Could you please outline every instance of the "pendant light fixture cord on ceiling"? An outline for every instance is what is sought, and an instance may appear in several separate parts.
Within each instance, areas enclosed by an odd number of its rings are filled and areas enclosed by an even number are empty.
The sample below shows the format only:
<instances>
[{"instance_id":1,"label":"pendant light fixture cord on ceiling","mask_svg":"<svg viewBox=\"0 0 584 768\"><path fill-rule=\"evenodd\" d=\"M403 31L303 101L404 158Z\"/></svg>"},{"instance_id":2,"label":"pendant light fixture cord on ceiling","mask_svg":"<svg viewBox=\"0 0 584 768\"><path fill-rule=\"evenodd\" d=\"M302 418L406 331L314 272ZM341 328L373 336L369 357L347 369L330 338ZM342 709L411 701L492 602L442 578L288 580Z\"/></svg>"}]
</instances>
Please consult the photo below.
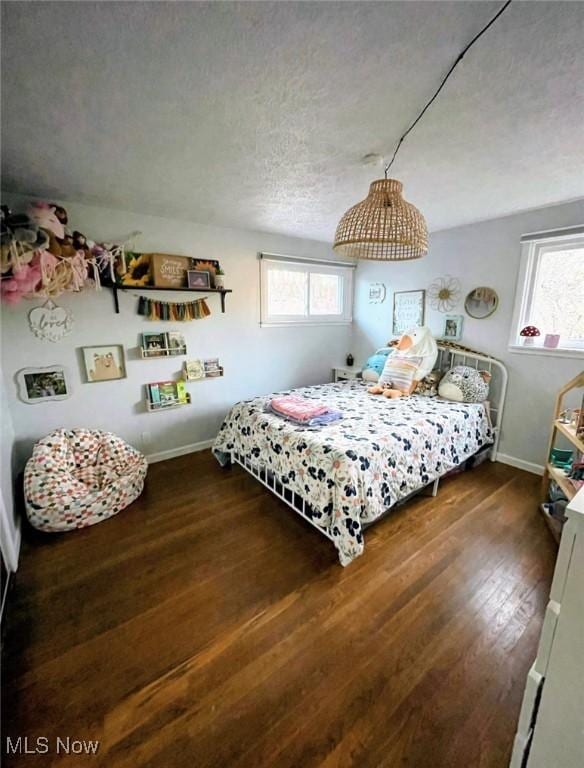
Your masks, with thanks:
<instances>
[{"instance_id":1,"label":"pendant light fixture cord on ceiling","mask_svg":"<svg viewBox=\"0 0 584 768\"><path fill-rule=\"evenodd\" d=\"M387 179L389 171L396 158L398 152L404 140L421 119L442 90L454 70L463 58L467 52L496 21L501 16L513 0L508 0L495 15L467 45L459 55L443 79L437 90L414 121L400 138L390 161L385 168L385 178Z\"/></svg>"}]
</instances>

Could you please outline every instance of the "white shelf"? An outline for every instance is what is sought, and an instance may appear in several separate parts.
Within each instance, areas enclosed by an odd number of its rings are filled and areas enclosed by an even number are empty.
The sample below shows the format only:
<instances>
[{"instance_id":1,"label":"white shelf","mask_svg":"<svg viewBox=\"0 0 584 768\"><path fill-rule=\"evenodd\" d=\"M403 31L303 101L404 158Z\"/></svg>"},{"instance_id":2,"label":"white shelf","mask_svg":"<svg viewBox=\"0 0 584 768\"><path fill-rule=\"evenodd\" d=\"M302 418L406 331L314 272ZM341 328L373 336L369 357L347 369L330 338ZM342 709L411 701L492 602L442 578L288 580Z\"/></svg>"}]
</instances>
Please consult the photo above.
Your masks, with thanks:
<instances>
[{"instance_id":1,"label":"white shelf","mask_svg":"<svg viewBox=\"0 0 584 768\"><path fill-rule=\"evenodd\" d=\"M151 413L164 411L171 410L192 404L189 395L187 401L183 402L176 402L169 404L154 404L148 400L145 401L146 407L147 412Z\"/></svg>"},{"instance_id":2,"label":"white shelf","mask_svg":"<svg viewBox=\"0 0 584 768\"><path fill-rule=\"evenodd\" d=\"M157 359L169 357L187 356L187 351L186 347L180 348L179 349L165 348L157 350L147 350L143 347L139 347L142 359Z\"/></svg>"}]
</instances>

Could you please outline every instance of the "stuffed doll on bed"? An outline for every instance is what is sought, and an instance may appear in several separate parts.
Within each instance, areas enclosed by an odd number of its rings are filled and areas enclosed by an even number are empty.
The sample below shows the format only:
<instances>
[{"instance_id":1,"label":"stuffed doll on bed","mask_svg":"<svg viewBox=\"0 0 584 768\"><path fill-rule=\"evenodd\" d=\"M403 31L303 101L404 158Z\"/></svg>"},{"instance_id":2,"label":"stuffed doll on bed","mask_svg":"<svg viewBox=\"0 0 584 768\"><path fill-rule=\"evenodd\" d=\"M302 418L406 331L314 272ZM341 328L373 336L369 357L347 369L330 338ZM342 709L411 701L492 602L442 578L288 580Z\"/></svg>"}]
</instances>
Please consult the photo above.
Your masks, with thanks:
<instances>
[{"instance_id":1,"label":"stuffed doll on bed","mask_svg":"<svg viewBox=\"0 0 584 768\"><path fill-rule=\"evenodd\" d=\"M398 341L393 343L395 347L394 353L388 357L382 373L376 385L369 388L368 392L375 395L381 394L389 398L397 398L410 395L414 392L419 382L433 370L438 354L437 345L428 326L421 326L408 331L402 335Z\"/></svg>"}]
</instances>

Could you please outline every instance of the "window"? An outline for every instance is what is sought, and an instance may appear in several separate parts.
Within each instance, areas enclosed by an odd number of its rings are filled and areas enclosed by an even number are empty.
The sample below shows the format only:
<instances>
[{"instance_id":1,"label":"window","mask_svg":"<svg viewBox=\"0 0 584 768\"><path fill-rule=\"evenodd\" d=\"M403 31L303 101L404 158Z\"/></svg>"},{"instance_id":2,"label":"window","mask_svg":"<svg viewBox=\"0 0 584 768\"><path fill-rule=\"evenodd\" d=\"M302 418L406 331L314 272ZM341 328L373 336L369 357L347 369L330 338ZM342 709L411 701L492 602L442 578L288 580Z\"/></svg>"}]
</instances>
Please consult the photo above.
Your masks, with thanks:
<instances>
[{"instance_id":1,"label":"window","mask_svg":"<svg viewBox=\"0 0 584 768\"><path fill-rule=\"evenodd\" d=\"M353 265L333 262L294 259L289 257L260 254L261 302L261 325L320 324L350 323L352 319L352 285Z\"/></svg>"},{"instance_id":2,"label":"window","mask_svg":"<svg viewBox=\"0 0 584 768\"><path fill-rule=\"evenodd\" d=\"M584 355L584 226L560 232L552 232L523 236L522 241L522 254L510 343L511 349L539 353ZM526 345L520 334L521 330L529 325L537 327L541 334ZM559 335L559 342L553 346L558 339L546 339L546 335Z\"/></svg>"}]
</instances>

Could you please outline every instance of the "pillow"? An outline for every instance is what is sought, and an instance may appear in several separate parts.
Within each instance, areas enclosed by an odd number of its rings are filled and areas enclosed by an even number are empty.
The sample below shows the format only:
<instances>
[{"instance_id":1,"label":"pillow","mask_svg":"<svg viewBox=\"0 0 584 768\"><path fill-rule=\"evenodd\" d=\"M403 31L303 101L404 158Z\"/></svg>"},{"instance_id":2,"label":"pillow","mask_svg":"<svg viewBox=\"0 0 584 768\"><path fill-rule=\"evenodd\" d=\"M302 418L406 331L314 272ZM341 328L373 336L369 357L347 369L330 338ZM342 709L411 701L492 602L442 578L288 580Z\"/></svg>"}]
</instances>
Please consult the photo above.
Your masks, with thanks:
<instances>
[{"instance_id":1,"label":"pillow","mask_svg":"<svg viewBox=\"0 0 584 768\"><path fill-rule=\"evenodd\" d=\"M444 376L440 382L438 390L440 397L458 402L473 403L483 402L487 399L489 392L489 383L492 375L487 371L479 370L466 366L461 366L452 367Z\"/></svg>"},{"instance_id":2,"label":"pillow","mask_svg":"<svg viewBox=\"0 0 584 768\"><path fill-rule=\"evenodd\" d=\"M411 356L406 356L395 353L388 357L378 383L381 387L397 389L402 392L409 392L412 385L423 357Z\"/></svg>"}]
</instances>

